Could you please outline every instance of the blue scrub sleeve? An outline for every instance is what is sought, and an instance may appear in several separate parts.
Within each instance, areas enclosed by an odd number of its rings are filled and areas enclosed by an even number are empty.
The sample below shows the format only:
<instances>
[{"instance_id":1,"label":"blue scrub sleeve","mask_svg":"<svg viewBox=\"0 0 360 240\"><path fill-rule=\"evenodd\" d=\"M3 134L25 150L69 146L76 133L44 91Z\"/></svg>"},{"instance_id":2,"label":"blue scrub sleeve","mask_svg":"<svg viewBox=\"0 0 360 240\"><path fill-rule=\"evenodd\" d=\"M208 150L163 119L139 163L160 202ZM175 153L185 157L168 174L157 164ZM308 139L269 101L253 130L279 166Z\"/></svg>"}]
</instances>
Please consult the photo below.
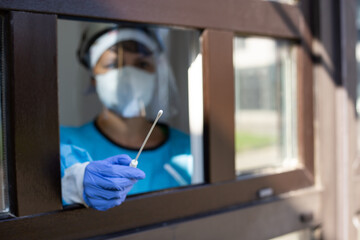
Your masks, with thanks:
<instances>
[{"instance_id":1,"label":"blue scrub sleeve","mask_svg":"<svg viewBox=\"0 0 360 240\"><path fill-rule=\"evenodd\" d=\"M83 197L83 178L85 169L88 163L93 162L92 158L90 156L87 151L76 146L68 144L64 144L60 143L60 156L61 174L62 196L62 202L64 206L75 203L85 204Z\"/></svg>"},{"instance_id":2,"label":"blue scrub sleeve","mask_svg":"<svg viewBox=\"0 0 360 240\"><path fill-rule=\"evenodd\" d=\"M77 163L79 163L92 162L93 160L87 151L74 145L64 144L60 143L60 153L61 173L61 178L63 178L66 169Z\"/></svg>"}]
</instances>

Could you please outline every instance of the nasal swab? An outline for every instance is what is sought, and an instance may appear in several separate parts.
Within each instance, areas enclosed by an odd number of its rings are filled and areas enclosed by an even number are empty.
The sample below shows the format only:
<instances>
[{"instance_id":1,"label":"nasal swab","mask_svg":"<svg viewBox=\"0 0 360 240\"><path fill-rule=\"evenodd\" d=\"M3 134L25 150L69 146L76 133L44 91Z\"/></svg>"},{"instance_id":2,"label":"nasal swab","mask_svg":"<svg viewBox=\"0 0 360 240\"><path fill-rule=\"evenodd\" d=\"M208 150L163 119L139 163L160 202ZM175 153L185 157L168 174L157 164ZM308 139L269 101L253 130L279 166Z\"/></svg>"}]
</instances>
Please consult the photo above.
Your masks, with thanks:
<instances>
[{"instance_id":1,"label":"nasal swab","mask_svg":"<svg viewBox=\"0 0 360 240\"><path fill-rule=\"evenodd\" d=\"M138 164L138 159L146 143L154 128L157 122L163 113L163 110L159 110L159 111L155 120L152 125L152 126L147 135L135 159L132 160L130 164L130 167L132 167L136 168Z\"/></svg>"}]
</instances>

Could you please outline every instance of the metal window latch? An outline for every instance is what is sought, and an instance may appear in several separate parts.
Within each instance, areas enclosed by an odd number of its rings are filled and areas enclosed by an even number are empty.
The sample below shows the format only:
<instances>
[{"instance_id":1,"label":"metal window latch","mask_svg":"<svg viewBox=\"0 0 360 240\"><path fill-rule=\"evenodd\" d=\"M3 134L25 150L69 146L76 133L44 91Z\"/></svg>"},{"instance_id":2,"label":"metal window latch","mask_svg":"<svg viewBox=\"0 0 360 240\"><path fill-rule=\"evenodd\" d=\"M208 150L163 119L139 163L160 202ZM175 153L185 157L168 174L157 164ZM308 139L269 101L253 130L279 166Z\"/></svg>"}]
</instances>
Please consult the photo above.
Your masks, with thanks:
<instances>
[{"instance_id":1,"label":"metal window latch","mask_svg":"<svg viewBox=\"0 0 360 240\"><path fill-rule=\"evenodd\" d=\"M313 219L314 217L312 212L308 212L300 214L300 221L303 223L308 223L312 221L313 221Z\"/></svg>"},{"instance_id":2,"label":"metal window latch","mask_svg":"<svg viewBox=\"0 0 360 240\"><path fill-rule=\"evenodd\" d=\"M273 189L269 187L270 188L263 188L258 190L257 193L258 198L261 198L259 199L270 197L274 195L274 193Z\"/></svg>"}]
</instances>

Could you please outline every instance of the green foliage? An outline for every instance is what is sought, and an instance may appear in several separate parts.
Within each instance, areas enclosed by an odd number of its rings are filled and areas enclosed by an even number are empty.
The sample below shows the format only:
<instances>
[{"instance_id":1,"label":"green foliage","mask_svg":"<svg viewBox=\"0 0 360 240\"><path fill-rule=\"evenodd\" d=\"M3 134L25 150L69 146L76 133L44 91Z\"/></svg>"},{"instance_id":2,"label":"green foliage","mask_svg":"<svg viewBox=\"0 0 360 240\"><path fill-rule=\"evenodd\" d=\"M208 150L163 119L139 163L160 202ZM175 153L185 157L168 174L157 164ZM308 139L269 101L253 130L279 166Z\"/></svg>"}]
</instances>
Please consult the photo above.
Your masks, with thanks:
<instances>
[{"instance_id":1,"label":"green foliage","mask_svg":"<svg viewBox=\"0 0 360 240\"><path fill-rule=\"evenodd\" d=\"M268 135L254 134L255 133L244 132L238 131L240 132L236 132L235 137L236 151L239 152L248 151L246 150L261 148L274 144L276 142L276 138Z\"/></svg>"}]
</instances>

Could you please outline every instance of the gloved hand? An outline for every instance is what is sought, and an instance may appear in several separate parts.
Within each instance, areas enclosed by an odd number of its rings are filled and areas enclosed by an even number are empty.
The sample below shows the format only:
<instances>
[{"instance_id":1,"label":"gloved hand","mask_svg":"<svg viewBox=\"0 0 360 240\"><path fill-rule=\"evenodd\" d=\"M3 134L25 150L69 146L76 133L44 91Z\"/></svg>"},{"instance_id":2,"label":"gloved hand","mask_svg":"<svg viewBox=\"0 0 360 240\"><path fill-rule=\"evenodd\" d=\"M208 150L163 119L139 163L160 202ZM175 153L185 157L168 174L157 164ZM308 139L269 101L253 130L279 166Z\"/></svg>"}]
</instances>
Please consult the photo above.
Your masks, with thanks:
<instances>
[{"instance_id":1,"label":"gloved hand","mask_svg":"<svg viewBox=\"0 0 360 240\"><path fill-rule=\"evenodd\" d=\"M138 180L145 178L145 174L141 169L130 167L131 158L127 155L122 155L117 155L103 160L90 162L85 169L83 184L84 188L84 192L83 197L86 204L91 207L103 211L119 205L125 200L127 194Z\"/></svg>"}]
</instances>

